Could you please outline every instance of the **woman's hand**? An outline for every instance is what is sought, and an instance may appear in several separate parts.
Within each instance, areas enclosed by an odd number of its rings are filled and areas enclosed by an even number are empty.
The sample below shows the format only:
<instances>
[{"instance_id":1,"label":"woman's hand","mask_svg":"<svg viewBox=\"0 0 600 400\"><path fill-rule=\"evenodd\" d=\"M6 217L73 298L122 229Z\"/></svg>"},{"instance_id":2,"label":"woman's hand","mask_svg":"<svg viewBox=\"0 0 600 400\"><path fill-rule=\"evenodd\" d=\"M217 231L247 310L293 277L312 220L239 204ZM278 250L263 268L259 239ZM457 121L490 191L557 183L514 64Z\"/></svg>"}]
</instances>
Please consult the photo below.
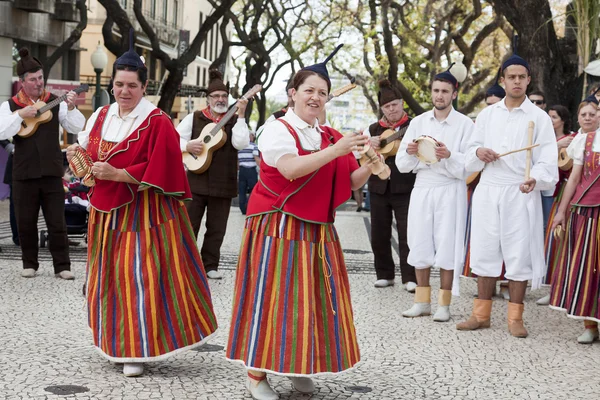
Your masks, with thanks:
<instances>
[{"instance_id":1,"label":"woman's hand","mask_svg":"<svg viewBox=\"0 0 600 400\"><path fill-rule=\"evenodd\" d=\"M555 237L561 233L556 234L557 230L556 232L557 227L560 227L558 232L563 231L564 231L565 227L565 212L561 212L559 209L555 214L551 228L552 232L555 232Z\"/></svg>"},{"instance_id":2,"label":"woman's hand","mask_svg":"<svg viewBox=\"0 0 600 400\"><path fill-rule=\"evenodd\" d=\"M66 153L67 161L69 161L69 163L74 156L78 147L80 147L79 144L73 144L69 146L68 146L66 150Z\"/></svg>"},{"instance_id":3,"label":"woman's hand","mask_svg":"<svg viewBox=\"0 0 600 400\"><path fill-rule=\"evenodd\" d=\"M558 141L557 144L558 150L565 148L566 148L570 145L574 138L572 136L568 136L570 137L567 137Z\"/></svg>"},{"instance_id":4,"label":"woman's hand","mask_svg":"<svg viewBox=\"0 0 600 400\"><path fill-rule=\"evenodd\" d=\"M369 139L365 136L361 134L351 133L346 135L336 142L333 148L337 157L343 156L348 154L354 151L359 151L368 143Z\"/></svg>"},{"instance_id":5,"label":"woman's hand","mask_svg":"<svg viewBox=\"0 0 600 400\"><path fill-rule=\"evenodd\" d=\"M118 181L119 174L119 170L114 167L108 163L104 162L94 162L92 169L92 174L97 178L103 180Z\"/></svg>"}]
</instances>

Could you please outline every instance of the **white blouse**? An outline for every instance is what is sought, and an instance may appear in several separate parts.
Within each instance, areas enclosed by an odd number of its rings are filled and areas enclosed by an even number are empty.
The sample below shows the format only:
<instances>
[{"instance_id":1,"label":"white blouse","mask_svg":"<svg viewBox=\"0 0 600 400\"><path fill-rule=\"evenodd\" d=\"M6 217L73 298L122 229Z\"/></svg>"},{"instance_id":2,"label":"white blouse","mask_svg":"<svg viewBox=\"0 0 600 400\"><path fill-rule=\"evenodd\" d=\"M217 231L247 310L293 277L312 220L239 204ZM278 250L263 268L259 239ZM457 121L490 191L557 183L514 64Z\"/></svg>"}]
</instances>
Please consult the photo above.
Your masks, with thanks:
<instances>
[{"instance_id":1,"label":"white blouse","mask_svg":"<svg viewBox=\"0 0 600 400\"><path fill-rule=\"evenodd\" d=\"M102 127L101 137L106 141L111 142L120 142L126 138L137 129L148 116L157 107L143 97L136 107L126 117L122 118L119 116L117 103L111 104L105 117L105 121ZM78 133L78 142L83 148L87 148L89 141L89 136L101 109L100 107L88 120L84 131Z\"/></svg>"},{"instance_id":2,"label":"white blouse","mask_svg":"<svg viewBox=\"0 0 600 400\"><path fill-rule=\"evenodd\" d=\"M295 139L284 124L276 119L267 124L257 140L259 150L265 163L272 167L276 167L276 163L283 155L290 154L299 155ZM307 123L297 116L292 109L289 109L283 119L294 128L298 135L301 146L307 151L320 150L321 146L321 130L317 120L313 126Z\"/></svg>"},{"instance_id":3,"label":"white blouse","mask_svg":"<svg viewBox=\"0 0 600 400\"><path fill-rule=\"evenodd\" d=\"M576 135L567 149L567 154L573 161L573 165L584 165L584 158L585 146L587 134L583 134L581 132L577 135ZM600 129L598 129L595 136L594 141L592 144L592 150L595 152L600 152Z\"/></svg>"}]
</instances>

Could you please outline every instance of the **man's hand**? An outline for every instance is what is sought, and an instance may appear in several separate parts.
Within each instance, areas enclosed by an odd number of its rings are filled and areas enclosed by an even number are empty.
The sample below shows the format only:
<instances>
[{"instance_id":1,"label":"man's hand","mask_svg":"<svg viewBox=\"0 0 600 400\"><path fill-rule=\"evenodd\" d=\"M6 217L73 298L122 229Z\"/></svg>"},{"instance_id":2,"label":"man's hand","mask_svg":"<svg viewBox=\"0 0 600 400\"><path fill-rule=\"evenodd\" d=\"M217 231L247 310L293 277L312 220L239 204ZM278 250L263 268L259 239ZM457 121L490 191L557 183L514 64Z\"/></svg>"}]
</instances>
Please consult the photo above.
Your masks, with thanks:
<instances>
[{"instance_id":1,"label":"man's hand","mask_svg":"<svg viewBox=\"0 0 600 400\"><path fill-rule=\"evenodd\" d=\"M534 189L536 185L536 180L533 178L531 178L525 181L520 185L520 189L522 193L529 193L534 190Z\"/></svg>"},{"instance_id":2,"label":"man's hand","mask_svg":"<svg viewBox=\"0 0 600 400\"><path fill-rule=\"evenodd\" d=\"M31 106L26 106L28 107L23 108L18 111L19 116L23 119L30 118L34 118L36 115L38 111L35 107Z\"/></svg>"},{"instance_id":3,"label":"man's hand","mask_svg":"<svg viewBox=\"0 0 600 400\"><path fill-rule=\"evenodd\" d=\"M480 147L476 150L476 155L480 160L486 162L484 163L489 163L497 160L499 155L494 151L492 149Z\"/></svg>"},{"instance_id":4,"label":"man's hand","mask_svg":"<svg viewBox=\"0 0 600 400\"><path fill-rule=\"evenodd\" d=\"M409 142L411 143L408 143L406 151L409 155L416 155L418 151L418 143L414 142Z\"/></svg>"},{"instance_id":5,"label":"man's hand","mask_svg":"<svg viewBox=\"0 0 600 400\"><path fill-rule=\"evenodd\" d=\"M248 104L248 99L242 96L242 97L237 100L237 105L238 107L237 114L239 118L244 118L245 116L245 111Z\"/></svg>"},{"instance_id":6,"label":"man's hand","mask_svg":"<svg viewBox=\"0 0 600 400\"><path fill-rule=\"evenodd\" d=\"M66 102L68 106L68 110L70 111L74 109L75 108L75 104L74 102L78 95L73 91L70 91L67 95Z\"/></svg>"},{"instance_id":7,"label":"man's hand","mask_svg":"<svg viewBox=\"0 0 600 400\"><path fill-rule=\"evenodd\" d=\"M188 142L186 146L186 150L187 152L197 156L197 155L201 154L203 150L204 144L202 141L195 139L197 140L192 140Z\"/></svg>"},{"instance_id":8,"label":"man's hand","mask_svg":"<svg viewBox=\"0 0 600 400\"><path fill-rule=\"evenodd\" d=\"M451 152L447 149L446 145L441 142L438 142L438 145L435 150L436 158L437 156L438 160L449 158L451 156Z\"/></svg>"},{"instance_id":9,"label":"man's hand","mask_svg":"<svg viewBox=\"0 0 600 400\"><path fill-rule=\"evenodd\" d=\"M370 144L373 149L378 150L380 149L380 145L381 139L379 136L372 136L374 137L370 137Z\"/></svg>"}]
</instances>

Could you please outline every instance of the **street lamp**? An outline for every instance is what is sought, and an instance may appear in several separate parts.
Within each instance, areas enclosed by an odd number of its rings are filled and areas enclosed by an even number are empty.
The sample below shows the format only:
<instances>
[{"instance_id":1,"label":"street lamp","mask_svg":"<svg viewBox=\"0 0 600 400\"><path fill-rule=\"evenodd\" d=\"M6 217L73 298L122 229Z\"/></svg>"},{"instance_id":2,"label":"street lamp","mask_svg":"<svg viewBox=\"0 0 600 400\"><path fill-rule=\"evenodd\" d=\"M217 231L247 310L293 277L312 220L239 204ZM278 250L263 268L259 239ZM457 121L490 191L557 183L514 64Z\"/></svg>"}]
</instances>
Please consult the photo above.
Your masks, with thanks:
<instances>
[{"instance_id":1,"label":"street lamp","mask_svg":"<svg viewBox=\"0 0 600 400\"><path fill-rule=\"evenodd\" d=\"M101 99L101 74L106 66L108 61L107 55L104 51L102 46L99 40L97 48L91 55L91 62L93 67L96 74L96 80L95 103L95 109L94 111L100 107Z\"/></svg>"},{"instance_id":2,"label":"street lamp","mask_svg":"<svg viewBox=\"0 0 600 400\"><path fill-rule=\"evenodd\" d=\"M450 68L450 73L455 77L459 84L462 84L466 79L468 72L467 67L461 62L455 62ZM455 100L454 98L453 104L454 108L458 110L458 94Z\"/></svg>"}]
</instances>

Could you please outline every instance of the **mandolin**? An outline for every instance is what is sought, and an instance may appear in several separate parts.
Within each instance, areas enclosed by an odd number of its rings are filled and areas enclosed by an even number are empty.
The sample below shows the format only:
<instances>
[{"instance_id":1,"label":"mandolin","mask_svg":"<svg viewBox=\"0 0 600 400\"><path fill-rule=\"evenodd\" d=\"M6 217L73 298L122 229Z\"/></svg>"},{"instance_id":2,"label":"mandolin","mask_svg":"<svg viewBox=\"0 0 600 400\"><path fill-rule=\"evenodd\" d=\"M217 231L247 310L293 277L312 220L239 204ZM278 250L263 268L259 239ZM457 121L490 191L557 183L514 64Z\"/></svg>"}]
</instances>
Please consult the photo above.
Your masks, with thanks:
<instances>
[{"instance_id":1,"label":"mandolin","mask_svg":"<svg viewBox=\"0 0 600 400\"><path fill-rule=\"evenodd\" d=\"M67 98L68 93L67 93L47 103L40 101L37 102L32 106L38 109L37 114L33 117L24 119L21 123L21 128L17 134L22 137L26 138L34 134L40 125L49 122L53 116L52 109L58 105ZM77 88L72 91L78 94L89 91L89 86L86 84L82 84ZM18 113L17 109L13 114Z\"/></svg>"},{"instance_id":2,"label":"mandolin","mask_svg":"<svg viewBox=\"0 0 600 400\"><path fill-rule=\"evenodd\" d=\"M218 123L210 123L205 126L197 139L193 140L201 140L204 145L201 154L194 154L187 152L183 152L183 161L188 171L198 174L205 172L209 168L212 161L212 154L226 143L227 135L223 128L228 121L234 116L238 109L237 102L228 111ZM257 84L245 94L241 97L249 99L256 95L262 89L261 85Z\"/></svg>"}]
</instances>

